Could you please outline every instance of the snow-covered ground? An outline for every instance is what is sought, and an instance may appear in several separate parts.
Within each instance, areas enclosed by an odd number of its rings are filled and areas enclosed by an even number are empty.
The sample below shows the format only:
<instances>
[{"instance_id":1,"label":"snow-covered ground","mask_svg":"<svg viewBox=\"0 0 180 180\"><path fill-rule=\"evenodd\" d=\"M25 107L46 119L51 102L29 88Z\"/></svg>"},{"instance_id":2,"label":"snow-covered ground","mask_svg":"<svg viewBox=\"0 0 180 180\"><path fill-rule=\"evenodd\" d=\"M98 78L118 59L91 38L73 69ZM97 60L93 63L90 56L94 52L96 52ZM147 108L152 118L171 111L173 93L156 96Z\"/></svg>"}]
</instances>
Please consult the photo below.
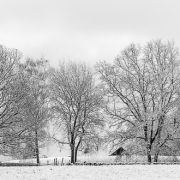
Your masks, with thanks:
<instances>
[{"instance_id":1,"label":"snow-covered ground","mask_svg":"<svg viewBox=\"0 0 180 180\"><path fill-rule=\"evenodd\" d=\"M121 166L115 165L117 166L51 166L29 167L0 167L0 180L61 180L116 180L172 180L174 179L179 180L180 176L179 165L127 165Z\"/></svg>"}]
</instances>

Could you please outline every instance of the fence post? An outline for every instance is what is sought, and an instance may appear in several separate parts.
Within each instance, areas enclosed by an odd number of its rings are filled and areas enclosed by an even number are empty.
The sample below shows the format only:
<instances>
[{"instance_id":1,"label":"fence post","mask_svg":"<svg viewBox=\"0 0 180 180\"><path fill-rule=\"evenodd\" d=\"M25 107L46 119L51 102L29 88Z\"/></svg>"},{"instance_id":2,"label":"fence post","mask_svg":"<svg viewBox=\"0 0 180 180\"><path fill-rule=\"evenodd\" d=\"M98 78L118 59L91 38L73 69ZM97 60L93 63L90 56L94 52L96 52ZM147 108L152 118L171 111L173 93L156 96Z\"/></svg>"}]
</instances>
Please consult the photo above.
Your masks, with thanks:
<instances>
[{"instance_id":1,"label":"fence post","mask_svg":"<svg viewBox=\"0 0 180 180\"><path fill-rule=\"evenodd\" d=\"M58 165L58 163L57 158L54 158L54 165Z\"/></svg>"},{"instance_id":2,"label":"fence post","mask_svg":"<svg viewBox=\"0 0 180 180\"><path fill-rule=\"evenodd\" d=\"M63 166L63 159L62 157L61 166Z\"/></svg>"}]
</instances>

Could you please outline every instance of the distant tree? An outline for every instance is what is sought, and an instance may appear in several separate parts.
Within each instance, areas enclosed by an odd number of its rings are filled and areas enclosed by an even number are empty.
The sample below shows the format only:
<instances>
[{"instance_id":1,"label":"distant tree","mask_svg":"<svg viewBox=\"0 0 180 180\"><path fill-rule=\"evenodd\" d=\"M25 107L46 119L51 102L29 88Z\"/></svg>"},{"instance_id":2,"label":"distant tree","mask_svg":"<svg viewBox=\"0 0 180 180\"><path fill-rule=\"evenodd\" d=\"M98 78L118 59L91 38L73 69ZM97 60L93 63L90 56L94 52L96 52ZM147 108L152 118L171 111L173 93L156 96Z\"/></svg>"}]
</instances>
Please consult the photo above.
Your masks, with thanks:
<instances>
[{"instance_id":1,"label":"distant tree","mask_svg":"<svg viewBox=\"0 0 180 180\"><path fill-rule=\"evenodd\" d=\"M40 162L39 157L39 143L44 141L46 137L46 132L45 128L47 124L49 117L48 105L47 80L46 82L47 74L47 63L48 62L43 59L38 60L36 61L32 59L27 59L25 63L21 65L21 69L23 72L26 79L26 81L28 88L29 88L24 106L24 114L25 124L28 128L26 132L25 142L24 143L26 144L24 150L28 148L31 142L31 148L35 150L30 152L33 154L28 154L28 156L34 156L34 151L37 160L37 164L41 163Z\"/></svg>"},{"instance_id":2,"label":"distant tree","mask_svg":"<svg viewBox=\"0 0 180 180\"><path fill-rule=\"evenodd\" d=\"M102 81L105 85L107 93L107 102L109 102L106 108L106 111L110 118L111 126L115 133L110 133L112 140L115 144L125 144L131 142L136 144L136 147L141 147L141 151L146 151L148 162L152 162L152 156L154 153L154 161L158 161L158 156L162 147L170 138L167 129L168 122L170 124L169 117L170 113L174 110L176 103L179 98L178 94L180 82L179 69L179 65L178 61L179 55L177 48L175 48L173 43L168 42L164 43L160 40L147 43L144 47L132 44L124 50L121 53L115 60L113 66L104 62L100 62L97 66L97 70L99 73Z\"/></svg>"},{"instance_id":3,"label":"distant tree","mask_svg":"<svg viewBox=\"0 0 180 180\"><path fill-rule=\"evenodd\" d=\"M77 64L72 62L65 64L60 64L59 69L51 71L51 76L50 84L51 96L52 108L57 118L57 125L63 131L67 141L61 143L69 144L71 151L71 163L75 163L77 160L77 153L80 146L84 139L91 135L96 129L98 127L103 125L103 122L100 113L103 98L103 94L98 86L95 85L92 74L87 68L84 64Z\"/></svg>"},{"instance_id":4,"label":"distant tree","mask_svg":"<svg viewBox=\"0 0 180 180\"><path fill-rule=\"evenodd\" d=\"M100 130L99 127L96 131L92 131L90 135L85 137L84 138L81 145L80 149L85 153L89 153L98 152L103 146L105 142L104 139L104 137L100 134L103 133L103 130Z\"/></svg>"}]
</instances>

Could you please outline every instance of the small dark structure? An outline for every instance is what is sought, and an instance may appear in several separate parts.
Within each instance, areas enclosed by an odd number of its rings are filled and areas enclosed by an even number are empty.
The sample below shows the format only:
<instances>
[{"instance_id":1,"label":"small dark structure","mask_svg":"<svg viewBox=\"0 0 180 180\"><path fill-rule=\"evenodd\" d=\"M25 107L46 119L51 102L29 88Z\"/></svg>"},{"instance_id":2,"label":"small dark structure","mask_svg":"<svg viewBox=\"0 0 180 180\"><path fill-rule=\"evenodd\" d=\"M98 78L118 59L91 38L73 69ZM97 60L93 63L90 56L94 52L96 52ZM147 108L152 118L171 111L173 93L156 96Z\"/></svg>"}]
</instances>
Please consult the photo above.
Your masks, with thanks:
<instances>
[{"instance_id":1,"label":"small dark structure","mask_svg":"<svg viewBox=\"0 0 180 180\"><path fill-rule=\"evenodd\" d=\"M122 156L125 151L125 149L121 147L119 148L111 154L109 155L112 156Z\"/></svg>"}]
</instances>

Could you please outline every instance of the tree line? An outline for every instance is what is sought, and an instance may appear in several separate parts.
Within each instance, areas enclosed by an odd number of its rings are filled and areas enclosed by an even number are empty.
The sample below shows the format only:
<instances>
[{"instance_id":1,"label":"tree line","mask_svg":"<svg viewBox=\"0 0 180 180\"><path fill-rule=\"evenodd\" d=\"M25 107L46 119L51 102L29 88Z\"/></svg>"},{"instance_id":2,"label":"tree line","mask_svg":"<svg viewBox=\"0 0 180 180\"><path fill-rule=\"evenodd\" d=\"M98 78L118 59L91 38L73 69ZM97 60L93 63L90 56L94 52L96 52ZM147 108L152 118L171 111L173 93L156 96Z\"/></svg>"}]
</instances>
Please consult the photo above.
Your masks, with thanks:
<instances>
[{"instance_id":1,"label":"tree line","mask_svg":"<svg viewBox=\"0 0 180 180\"><path fill-rule=\"evenodd\" d=\"M177 47L171 42L164 42L160 40L151 41L142 46L135 44L131 44L127 47L116 57L112 63L108 63L104 61L100 61L96 64L94 69L82 63L68 62L61 62L57 68L52 68L49 64L47 60L43 58L36 60L32 58L27 58L23 61L22 53L15 49L9 49L0 45L0 150L0 154L9 155L19 158L29 158L35 155L38 165L40 162L39 153L39 149L44 146L45 139L49 138L48 126L51 121L61 134L61 139L55 135L49 137L61 144L68 144L71 151L71 163L77 162L77 153L79 149L95 148L97 151L101 145L105 143L117 147L123 146L131 154L135 154L140 153L147 156L147 162L158 161L158 156L163 154L170 155L178 155L180 146L179 136L180 130L179 104L180 86L179 52Z\"/></svg>"}]
</instances>

